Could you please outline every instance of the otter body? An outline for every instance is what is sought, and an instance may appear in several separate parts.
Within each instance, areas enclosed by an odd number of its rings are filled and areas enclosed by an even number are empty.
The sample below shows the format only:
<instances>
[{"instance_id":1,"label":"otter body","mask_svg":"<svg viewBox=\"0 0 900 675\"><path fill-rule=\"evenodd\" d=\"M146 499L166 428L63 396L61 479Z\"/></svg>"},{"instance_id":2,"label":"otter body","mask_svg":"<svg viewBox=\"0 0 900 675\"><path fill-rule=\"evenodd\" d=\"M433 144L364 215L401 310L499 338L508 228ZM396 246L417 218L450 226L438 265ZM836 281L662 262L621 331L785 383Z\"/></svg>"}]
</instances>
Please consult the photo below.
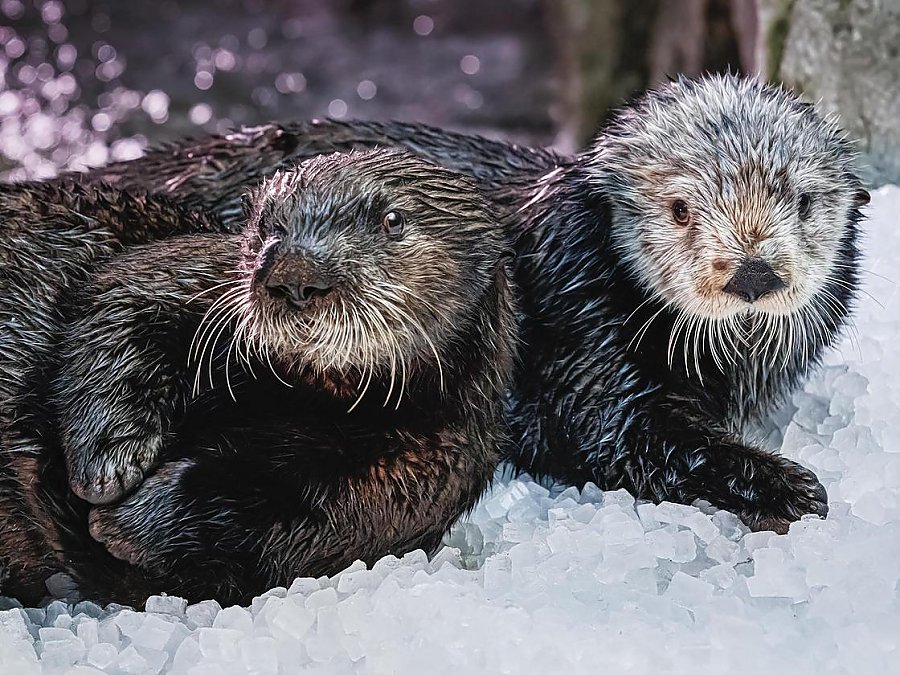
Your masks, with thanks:
<instances>
[{"instance_id":1,"label":"otter body","mask_svg":"<svg viewBox=\"0 0 900 675\"><path fill-rule=\"evenodd\" d=\"M138 604L152 593L168 592L194 600L245 601L275 585L288 585L296 576L334 574L358 559L373 563L384 555L435 549L449 525L474 504L492 476L506 438L502 402L512 370L516 328L505 241L485 202L466 179L407 154L378 151L318 158L266 182L246 205L242 234L195 234L132 247L102 262L60 299L61 328L57 356L45 379L48 416L54 423L39 446L38 486L19 487L53 526L52 556L43 569L71 573L85 597ZM66 474L80 498L67 494ZM14 582L3 591L23 594Z\"/></svg>"},{"instance_id":2,"label":"otter body","mask_svg":"<svg viewBox=\"0 0 900 675\"><path fill-rule=\"evenodd\" d=\"M43 582L47 575L58 570L59 525L50 514L50 505L40 497L41 478L49 464L55 431L50 419L47 380L64 324L64 298L70 289L86 282L93 267L129 245L187 232L220 230L222 225L180 208L164 198L129 194L67 180L54 184L29 183L0 186L0 543L0 588L5 593L13 592L38 600L47 592ZM60 472L55 491L61 509L70 506L64 472Z\"/></svg>"},{"instance_id":3,"label":"otter body","mask_svg":"<svg viewBox=\"0 0 900 675\"><path fill-rule=\"evenodd\" d=\"M92 178L122 185L138 185L209 208L233 226L237 193L263 176L317 153L389 145L405 147L426 158L475 177L483 194L500 210L505 232L516 248L515 279L521 294L523 349L507 412L514 438L508 458L521 470L575 484L591 481L606 489L624 487L640 498L688 502L700 498L739 514L753 528L783 531L804 513L826 514L826 493L811 472L746 440L747 424L772 410L802 381L845 324L857 287L857 222L867 197L852 169L853 152L836 126L786 91L751 80L725 76L673 82L626 106L586 151L570 157L414 124L319 121L271 125L169 146L132 161L96 171Z\"/></svg>"}]
</instances>

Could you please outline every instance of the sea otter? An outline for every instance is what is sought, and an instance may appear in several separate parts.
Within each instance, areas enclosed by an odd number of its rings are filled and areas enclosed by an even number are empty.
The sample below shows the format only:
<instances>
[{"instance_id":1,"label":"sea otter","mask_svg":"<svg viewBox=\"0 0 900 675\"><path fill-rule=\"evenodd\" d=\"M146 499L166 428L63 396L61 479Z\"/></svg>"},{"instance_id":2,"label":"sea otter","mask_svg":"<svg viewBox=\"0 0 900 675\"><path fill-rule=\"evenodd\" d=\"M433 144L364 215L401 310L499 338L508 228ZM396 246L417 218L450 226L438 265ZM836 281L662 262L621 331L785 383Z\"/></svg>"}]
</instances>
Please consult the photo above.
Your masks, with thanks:
<instances>
[{"instance_id":1,"label":"sea otter","mask_svg":"<svg viewBox=\"0 0 900 675\"><path fill-rule=\"evenodd\" d=\"M61 321L54 357L40 370L39 402L13 395L11 405L48 420L28 450L30 483L0 494L0 513L6 527L33 532L43 556L3 545L2 554L10 568L71 574L84 597L137 604L154 592L241 603L275 585L288 585L296 576L334 574L358 559L372 563L385 555L435 549L449 525L474 504L492 476L507 438L503 409L516 347L516 315L505 239L487 204L467 178L406 153L384 150L315 158L265 181L247 202L244 231L172 237L97 260L87 277L67 286L56 304ZM76 480L78 494L93 502L120 501L92 508L66 490L66 469ZM8 448L0 476L20 468L19 449ZM3 592L29 597L12 577ZM6 503L26 502L27 512L12 513Z\"/></svg>"}]
</instances>

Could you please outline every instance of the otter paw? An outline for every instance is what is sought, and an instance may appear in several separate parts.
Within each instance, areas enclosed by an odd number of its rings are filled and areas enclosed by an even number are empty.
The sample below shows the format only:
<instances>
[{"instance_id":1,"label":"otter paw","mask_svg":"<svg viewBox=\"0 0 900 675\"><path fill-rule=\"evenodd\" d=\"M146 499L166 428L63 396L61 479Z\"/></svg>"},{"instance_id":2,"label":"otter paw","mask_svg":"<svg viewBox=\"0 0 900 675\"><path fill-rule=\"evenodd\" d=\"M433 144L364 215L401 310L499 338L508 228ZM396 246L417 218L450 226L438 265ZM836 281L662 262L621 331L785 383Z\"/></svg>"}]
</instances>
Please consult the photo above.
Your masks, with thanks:
<instances>
[{"instance_id":1,"label":"otter paw","mask_svg":"<svg viewBox=\"0 0 900 675\"><path fill-rule=\"evenodd\" d=\"M104 545L111 555L121 560L150 571L163 571L166 553L180 540L184 538L184 521L180 510L182 497L180 486L182 475L192 464L188 460L164 464L132 494L120 503L97 506L91 509L89 515L89 531L93 539Z\"/></svg>"},{"instance_id":2,"label":"otter paw","mask_svg":"<svg viewBox=\"0 0 900 675\"><path fill-rule=\"evenodd\" d=\"M146 550L141 544L134 531L118 519L116 509L100 507L91 509L89 516L89 531L93 539L104 545L108 552L114 557L135 566L145 566L148 558Z\"/></svg>"},{"instance_id":3,"label":"otter paw","mask_svg":"<svg viewBox=\"0 0 900 675\"><path fill-rule=\"evenodd\" d=\"M132 492L143 482L145 477L158 463L159 452L162 445L162 439L158 437L150 441L140 444L125 442L110 444L101 452L75 458L70 464L70 487L77 496L92 504L109 504L120 500Z\"/></svg>"},{"instance_id":4,"label":"otter paw","mask_svg":"<svg viewBox=\"0 0 900 675\"><path fill-rule=\"evenodd\" d=\"M827 493L813 472L794 462L780 457L773 457L772 465L758 465L754 467L752 485L748 490L749 503L739 515L750 528L755 531L769 530L781 534L787 533L791 523L800 519L803 515L812 514L824 518L828 513Z\"/></svg>"}]
</instances>

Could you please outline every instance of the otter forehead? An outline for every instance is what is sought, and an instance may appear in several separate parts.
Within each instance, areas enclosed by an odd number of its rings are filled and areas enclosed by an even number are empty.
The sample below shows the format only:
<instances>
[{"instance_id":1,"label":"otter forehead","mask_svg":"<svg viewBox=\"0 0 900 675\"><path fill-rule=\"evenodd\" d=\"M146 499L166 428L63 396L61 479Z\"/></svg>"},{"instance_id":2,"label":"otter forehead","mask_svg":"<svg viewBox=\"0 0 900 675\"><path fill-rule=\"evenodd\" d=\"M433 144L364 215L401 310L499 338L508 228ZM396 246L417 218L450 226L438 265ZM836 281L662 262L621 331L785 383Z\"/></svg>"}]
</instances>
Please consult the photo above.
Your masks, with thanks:
<instances>
[{"instance_id":1,"label":"otter forehead","mask_svg":"<svg viewBox=\"0 0 900 675\"><path fill-rule=\"evenodd\" d=\"M460 174L432 164L410 153L391 150L373 150L331 154L313 157L292 170L282 171L263 183L251 200L256 209L249 219L270 218L287 227L330 229L339 223L347 226L367 222L359 216L381 217L389 210L400 209L413 217L418 228L457 228L465 222L457 237L461 239L489 236L485 231L493 229L489 207L470 180Z\"/></svg>"},{"instance_id":2,"label":"otter forehead","mask_svg":"<svg viewBox=\"0 0 900 675\"><path fill-rule=\"evenodd\" d=\"M783 89L745 78L718 76L699 80L678 80L645 97L617 117L599 146L600 162L614 162L622 181L678 182L679 177L689 178L692 186L703 186L711 193L735 194L749 190L782 195L794 190L829 191L842 174L849 171L853 153L834 119L820 117L813 108Z\"/></svg>"},{"instance_id":3,"label":"otter forehead","mask_svg":"<svg viewBox=\"0 0 900 675\"><path fill-rule=\"evenodd\" d=\"M330 230L337 223L354 224L361 215L383 203L383 186L362 186L359 181L343 180L334 175L329 182L312 183L306 180L302 172L296 171L277 175L262 187L262 193L256 198L259 208L259 217L275 221L289 231L297 232L311 229Z\"/></svg>"},{"instance_id":4,"label":"otter forehead","mask_svg":"<svg viewBox=\"0 0 900 675\"><path fill-rule=\"evenodd\" d=\"M410 160L399 153L375 152L369 153L352 152L314 157L294 169L279 172L262 185L256 199L265 215L285 218L289 223L301 213L306 221L326 223L333 217L377 206L383 206L382 202L402 196L402 191L397 189L397 181L390 179L405 169Z\"/></svg>"}]
</instances>

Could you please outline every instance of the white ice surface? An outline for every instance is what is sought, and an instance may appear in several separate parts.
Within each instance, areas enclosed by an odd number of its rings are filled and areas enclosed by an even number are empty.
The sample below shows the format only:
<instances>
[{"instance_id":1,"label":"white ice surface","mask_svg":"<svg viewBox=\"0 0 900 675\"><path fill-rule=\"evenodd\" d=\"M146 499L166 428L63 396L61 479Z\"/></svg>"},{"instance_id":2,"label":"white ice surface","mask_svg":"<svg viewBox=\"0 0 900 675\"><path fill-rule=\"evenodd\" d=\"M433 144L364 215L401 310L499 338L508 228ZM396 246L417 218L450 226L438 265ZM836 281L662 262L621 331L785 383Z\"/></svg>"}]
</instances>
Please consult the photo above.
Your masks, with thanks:
<instances>
[{"instance_id":1,"label":"white ice surface","mask_svg":"<svg viewBox=\"0 0 900 675\"><path fill-rule=\"evenodd\" d=\"M176 598L152 598L145 611L56 602L43 609L22 609L6 599L0 612L0 673L292 673L599 673L792 673L900 673L900 288L900 187L876 190L865 226L864 294L855 315L855 328L782 414L770 440L776 445L783 432L783 453L813 468L830 493L829 518L802 520L784 536L748 532L731 514L687 506L638 504L624 492L549 490L526 480L500 481L469 518L455 526L445 547L431 563L419 552L378 562L371 571L359 564L332 578L297 580L290 589L274 589L246 607L221 608L212 600L189 607Z\"/></svg>"}]
</instances>

